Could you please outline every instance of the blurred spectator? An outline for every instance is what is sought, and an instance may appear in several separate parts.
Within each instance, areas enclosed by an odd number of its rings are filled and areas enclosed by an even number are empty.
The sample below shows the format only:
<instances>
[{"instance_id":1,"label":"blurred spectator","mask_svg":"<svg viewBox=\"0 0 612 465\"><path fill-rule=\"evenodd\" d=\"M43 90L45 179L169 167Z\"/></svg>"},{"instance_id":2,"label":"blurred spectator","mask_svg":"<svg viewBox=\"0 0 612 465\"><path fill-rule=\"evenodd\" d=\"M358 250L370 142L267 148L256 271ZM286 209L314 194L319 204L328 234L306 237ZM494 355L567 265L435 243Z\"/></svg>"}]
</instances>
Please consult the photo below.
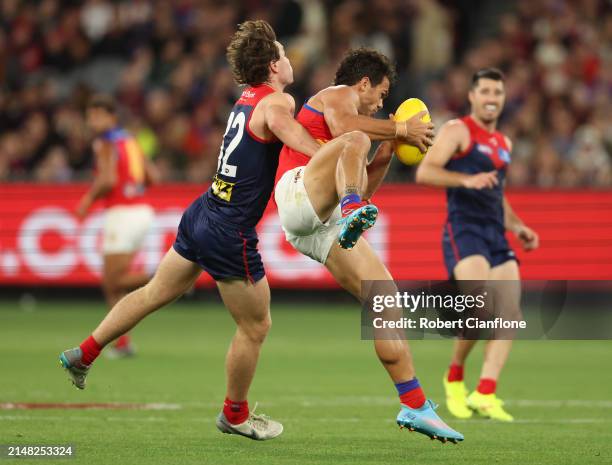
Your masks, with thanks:
<instances>
[{"instance_id":1,"label":"blurred spectator","mask_svg":"<svg viewBox=\"0 0 612 465\"><path fill-rule=\"evenodd\" d=\"M65 148L61 146L53 146L50 149L36 168L34 174L34 179L39 182L58 183L68 182L72 177L72 171L69 165L67 152Z\"/></svg>"},{"instance_id":2,"label":"blurred spectator","mask_svg":"<svg viewBox=\"0 0 612 465\"><path fill-rule=\"evenodd\" d=\"M299 105L309 96L332 82L336 65L347 47L364 45L378 48L397 62L399 79L381 114L390 114L403 99L416 94L426 100L437 125L466 111L469 78L478 67L497 66L506 72L507 105L500 126L514 141L513 161L508 176L509 184L547 187L612 186L612 65L612 8L607 0L515 0L513 9L484 8L485 0L291 0L224 2L217 0L86 0L81 2L52 0L0 0L0 180L33 179L46 182L64 182L89 175L91 167L90 136L84 124L82 111L89 96L96 91L116 94L125 125L135 134L147 156L154 160L166 180L208 181L215 170L227 111L239 93L226 66L225 47L238 22L258 16L272 22L292 61L296 81L290 89ZM496 25L497 35L481 38L478 24ZM390 173L395 181L409 180L405 167Z\"/></svg>"}]
</instances>

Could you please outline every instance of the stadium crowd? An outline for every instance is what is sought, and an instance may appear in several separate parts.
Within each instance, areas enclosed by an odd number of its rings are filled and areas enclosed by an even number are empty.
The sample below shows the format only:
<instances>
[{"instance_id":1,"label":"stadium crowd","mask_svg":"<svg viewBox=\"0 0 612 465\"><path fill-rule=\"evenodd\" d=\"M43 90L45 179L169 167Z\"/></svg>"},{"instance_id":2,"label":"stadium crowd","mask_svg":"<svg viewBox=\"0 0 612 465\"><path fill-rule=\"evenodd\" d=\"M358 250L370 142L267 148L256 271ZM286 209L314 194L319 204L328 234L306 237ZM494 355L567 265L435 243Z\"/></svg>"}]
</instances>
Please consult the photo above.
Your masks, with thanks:
<instances>
[{"instance_id":1,"label":"stadium crowd","mask_svg":"<svg viewBox=\"0 0 612 465\"><path fill-rule=\"evenodd\" d=\"M288 0L227 2L211 0L133 0L42 1L0 0L0 181L30 179L48 182L67 182L89 176L92 160L89 134L83 118L84 105L93 92L111 93L120 103L122 120L136 135L148 157L154 160L165 180L208 181L215 170L227 112L238 94L225 60L225 47L238 22L257 17L270 21L292 60L296 81L289 90L299 103L332 82L335 68L347 47L364 45L379 49L396 61L400 78L384 108L387 115L407 96L418 96L425 100L437 125L466 111L470 74L481 66L499 66L506 74L507 105L500 126L514 141L513 159L508 178L510 184L544 187L612 186L612 9L606 0L517 0L501 11L491 11L486 0L344 0ZM392 174L395 181L410 178L410 172L398 165ZM487 21L495 21L495 27L484 27ZM492 30L483 36L480 29Z\"/></svg>"}]
</instances>

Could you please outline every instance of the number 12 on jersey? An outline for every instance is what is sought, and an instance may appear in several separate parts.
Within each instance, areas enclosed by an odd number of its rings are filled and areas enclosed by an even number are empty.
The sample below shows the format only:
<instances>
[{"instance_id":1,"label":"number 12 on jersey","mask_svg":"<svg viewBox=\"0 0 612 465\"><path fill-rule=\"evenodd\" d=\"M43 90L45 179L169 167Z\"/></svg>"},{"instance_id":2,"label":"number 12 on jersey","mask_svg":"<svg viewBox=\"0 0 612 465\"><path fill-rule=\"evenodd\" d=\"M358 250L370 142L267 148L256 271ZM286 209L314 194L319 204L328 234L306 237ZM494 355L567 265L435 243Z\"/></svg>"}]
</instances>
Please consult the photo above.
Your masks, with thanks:
<instances>
[{"instance_id":1,"label":"number 12 on jersey","mask_svg":"<svg viewBox=\"0 0 612 465\"><path fill-rule=\"evenodd\" d=\"M236 177L237 166L228 163L229 157L239 144L242 138L244 131L246 119L245 114L242 112L235 113L231 111L228 122L221 146L219 155L217 173L229 177ZM234 132L233 136L227 146L225 144L226 136L232 132Z\"/></svg>"}]
</instances>

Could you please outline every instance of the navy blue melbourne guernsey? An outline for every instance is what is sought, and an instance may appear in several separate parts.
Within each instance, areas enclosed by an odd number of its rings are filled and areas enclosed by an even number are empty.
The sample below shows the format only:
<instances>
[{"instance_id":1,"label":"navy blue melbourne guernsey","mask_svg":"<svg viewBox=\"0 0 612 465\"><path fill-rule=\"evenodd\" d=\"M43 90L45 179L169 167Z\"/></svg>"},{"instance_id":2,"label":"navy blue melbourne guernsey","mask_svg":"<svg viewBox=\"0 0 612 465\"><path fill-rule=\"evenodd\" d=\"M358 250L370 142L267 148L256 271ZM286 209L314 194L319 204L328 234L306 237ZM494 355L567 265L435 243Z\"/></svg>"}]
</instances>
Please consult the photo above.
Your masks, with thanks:
<instances>
[{"instance_id":1,"label":"navy blue melbourne guernsey","mask_svg":"<svg viewBox=\"0 0 612 465\"><path fill-rule=\"evenodd\" d=\"M260 100L275 90L267 85L246 88L230 113L218 163L218 169L211 186L204 196L205 203L213 214L236 225L253 227L260 221L273 189L279 154L283 144L279 141L269 142L261 139L250 131L249 122L256 105Z\"/></svg>"},{"instance_id":2,"label":"navy blue melbourne guernsey","mask_svg":"<svg viewBox=\"0 0 612 465\"><path fill-rule=\"evenodd\" d=\"M505 236L503 198L506 168L510 161L510 153L504 136L500 131L489 132L477 124L472 117L468 116L461 119L470 132L470 145L466 150L450 159L445 168L449 170L471 175L496 170L499 183L496 187L477 190L460 187L447 189L447 200L448 216L443 235L443 251L448 274L452 277L454 268L458 261L470 255L483 255L493 267L515 258L514 252L510 248Z\"/></svg>"},{"instance_id":3,"label":"navy blue melbourne guernsey","mask_svg":"<svg viewBox=\"0 0 612 465\"><path fill-rule=\"evenodd\" d=\"M250 117L259 101L276 90L266 84L246 88L230 113L219 156L217 172L208 191L193 202L183 215L173 248L183 257L198 264L216 280L231 278L245 278L256 282L266 274L257 248L258 239L255 227L261 218L272 192L282 143L278 141L266 141L255 135L249 128Z\"/></svg>"}]
</instances>

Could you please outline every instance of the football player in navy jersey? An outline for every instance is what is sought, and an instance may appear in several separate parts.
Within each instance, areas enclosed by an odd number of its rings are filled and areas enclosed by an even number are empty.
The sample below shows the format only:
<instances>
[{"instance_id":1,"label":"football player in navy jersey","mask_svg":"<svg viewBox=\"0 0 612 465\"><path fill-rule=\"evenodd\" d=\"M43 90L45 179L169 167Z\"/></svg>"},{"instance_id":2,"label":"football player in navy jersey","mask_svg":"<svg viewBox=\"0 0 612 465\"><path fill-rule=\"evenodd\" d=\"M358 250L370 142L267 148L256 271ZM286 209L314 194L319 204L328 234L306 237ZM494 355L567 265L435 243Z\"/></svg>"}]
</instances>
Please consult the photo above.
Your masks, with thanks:
<instances>
[{"instance_id":1,"label":"football player in navy jersey","mask_svg":"<svg viewBox=\"0 0 612 465\"><path fill-rule=\"evenodd\" d=\"M255 371L261 346L270 328L270 291L257 245L258 241L255 226L261 218L273 188L279 153L283 144L313 155L320 146L294 118L294 99L283 89L293 82L293 69L268 22L259 20L242 23L227 49L227 57L236 82L246 87L230 113L220 151L217 171L211 187L184 212L173 247L168 251L151 281L118 302L94 332L78 347L63 352L59 358L77 388L83 389L89 368L104 346L128 331L147 315L176 299L190 289L204 269L214 278L224 303L238 325L226 357L227 393L223 409L217 419L217 427L224 433L236 434L259 440L271 439L281 434L283 429L281 423L249 411L247 396Z\"/></svg>"},{"instance_id":2,"label":"football player in navy jersey","mask_svg":"<svg viewBox=\"0 0 612 465\"><path fill-rule=\"evenodd\" d=\"M513 210L504 194L505 172L510 161L511 141L495 128L505 102L504 77L498 69L486 68L474 73L469 97L471 112L469 116L449 121L442 126L433 145L418 168L416 178L419 183L447 188L448 217L443 232L443 250L446 265L450 279L483 282L489 280L502 280L515 283L504 285L503 304L505 314L520 315L520 274L517 260L505 237L506 230L514 233L526 252L539 246L538 234L523 223ZM487 342L479 385L469 397L463 380L463 366L476 340L456 340L450 367L444 379L448 410L458 418L469 418L475 412L485 417L510 422L514 419L503 407L503 403L495 394L497 381L511 349L512 340L491 340Z\"/></svg>"}]
</instances>

